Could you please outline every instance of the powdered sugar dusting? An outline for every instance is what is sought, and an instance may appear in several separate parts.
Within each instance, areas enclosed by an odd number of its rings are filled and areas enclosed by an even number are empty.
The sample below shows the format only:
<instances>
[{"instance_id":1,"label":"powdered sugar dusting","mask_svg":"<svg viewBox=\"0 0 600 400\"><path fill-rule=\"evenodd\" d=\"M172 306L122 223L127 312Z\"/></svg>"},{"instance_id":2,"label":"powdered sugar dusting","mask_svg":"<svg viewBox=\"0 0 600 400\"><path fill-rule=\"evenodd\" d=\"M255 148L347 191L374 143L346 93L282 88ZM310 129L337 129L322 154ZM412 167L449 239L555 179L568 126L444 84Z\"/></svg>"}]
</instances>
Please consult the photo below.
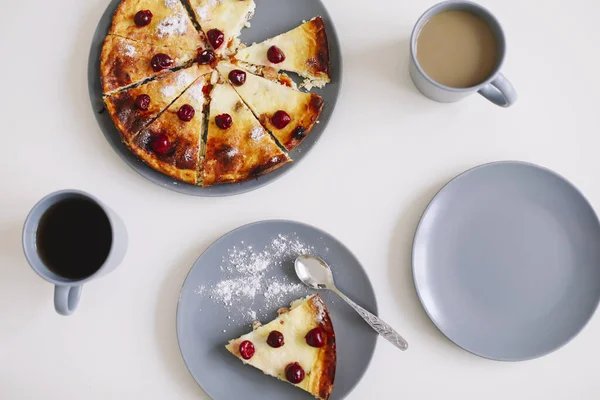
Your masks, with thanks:
<instances>
[{"instance_id":1,"label":"powdered sugar dusting","mask_svg":"<svg viewBox=\"0 0 600 400\"><path fill-rule=\"evenodd\" d=\"M310 289L298 281L293 272L293 261L298 255L315 253L315 248L299 239L294 233L289 235L278 235L272 238L267 245L259 249L253 247L242 242L229 248L226 255L222 259L220 268L223 273L222 280L198 287L195 292L200 295L210 298L214 302L223 306L227 312L231 324L237 320L246 323L256 320L259 315L266 317L268 313L288 305L290 301L308 295ZM264 305L260 307L257 304L259 298L264 298ZM277 270L287 271L284 275L278 274Z\"/></svg>"},{"instance_id":2,"label":"powdered sugar dusting","mask_svg":"<svg viewBox=\"0 0 600 400\"><path fill-rule=\"evenodd\" d=\"M237 148L232 148L226 152L227 156L231 158L235 157L239 152Z\"/></svg>"},{"instance_id":3,"label":"powdered sugar dusting","mask_svg":"<svg viewBox=\"0 0 600 400\"><path fill-rule=\"evenodd\" d=\"M166 86L160 89L162 95L165 97L169 98L174 96L176 90L174 86L170 85L168 86Z\"/></svg>"},{"instance_id":4,"label":"powdered sugar dusting","mask_svg":"<svg viewBox=\"0 0 600 400\"><path fill-rule=\"evenodd\" d=\"M171 9L175 9L179 3L179 0L165 0L164 2L167 7Z\"/></svg>"},{"instance_id":5,"label":"powdered sugar dusting","mask_svg":"<svg viewBox=\"0 0 600 400\"><path fill-rule=\"evenodd\" d=\"M250 137L254 140L257 140L264 136L264 130L260 127L257 126L252 129Z\"/></svg>"},{"instance_id":6,"label":"powdered sugar dusting","mask_svg":"<svg viewBox=\"0 0 600 400\"><path fill-rule=\"evenodd\" d=\"M136 52L136 51L135 47L129 44L125 44L127 45L124 45L124 51L126 56L131 57L135 56Z\"/></svg>"},{"instance_id":7,"label":"powdered sugar dusting","mask_svg":"<svg viewBox=\"0 0 600 400\"><path fill-rule=\"evenodd\" d=\"M178 87L182 89L187 87L191 84L192 84L194 80L193 76L186 72L180 72L176 78L176 83Z\"/></svg>"},{"instance_id":8,"label":"powdered sugar dusting","mask_svg":"<svg viewBox=\"0 0 600 400\"><path fill-rule=\"evenodd\" d=\"M199 103L203 103L204 101L204 97L202 85L197 84L188 89L188 93L191 98L195 101Z\"/></svg>"},{"instance_id":9,"label":"powdered sugar dusting","mask_svg":"<svg viewBox=\"0 0 600 400\"><path fill-rule=\"evenodd\" d=\"M196 13L199 19L205 22L208 17L208 6L203 6L201 7L197 7L196 9Z\"/></svg>"},{"instance_id":10,"label":"powdered sugar dusting","mask_svg":"<svg viewBox=\"0 0 600 400\"><path fill-rule=\"evenodd\" d=\"M326 311L323 303L322 302L322 301L317 300L313 300L312 302L315 306L317 309L318 313L317 317L318 321L322 322L326 317Z\"/></svg>"},{"instance_id":11,"label":"powdered sugar dusting","mask_svg":"<svg viewBox=\"0 0 600 400\"><path fill-rule=\"evenodd\" d=\"M181 35L185 34L187 30L187 17L183 13L179 13L168 17L161 21L156 28L159 38L162 38L168 35L178 34Z\"/></svg>"}]
</instances>

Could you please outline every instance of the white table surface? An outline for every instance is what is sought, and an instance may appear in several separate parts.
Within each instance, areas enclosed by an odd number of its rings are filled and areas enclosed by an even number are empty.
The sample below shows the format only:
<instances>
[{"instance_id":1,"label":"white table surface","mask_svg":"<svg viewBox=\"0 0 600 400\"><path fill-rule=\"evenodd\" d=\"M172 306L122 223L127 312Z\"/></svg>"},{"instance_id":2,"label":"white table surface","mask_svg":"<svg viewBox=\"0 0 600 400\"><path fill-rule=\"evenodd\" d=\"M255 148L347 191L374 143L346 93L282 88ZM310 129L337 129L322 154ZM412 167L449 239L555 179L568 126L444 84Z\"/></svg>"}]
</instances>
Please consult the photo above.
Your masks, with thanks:
<instances>
[{"instance_id":1,"label":"white table surface","mask_svg":"<svg viewBox=\"0 0 600 400\"><path fill-rule=\"evenodd\" d=\"M418 218L437 190L453 176L470 167L496 160L515 159L542 164L569 178L600 210L600 55L600 2L593 0L559 0L482 1L503 23L509 43L505 71L521 97L512 109L497 108L476 95L456 104L437 104L420 96L408 77L408 36L417 17L432 4L432 0L325 0L340 35L345 68L341 96L329 128L311 154L284 178L255 192L231 198L211 199L188 197L155 186L130 169L109 146L98 127L90 105L87 86L87 59L93 31L109 0L3 1L0 29L0 108L3 122L0 145L2 153L0 209L0 399L207 399L189 374L179 353L174 327L177 293L192 263L212 241L237 226L264 219L283 218L311 223L333 234L350 247L365 266L376 291L381 315L409 340L410 350L402 354L380 339L368 371L349 399L418 399L600 399L597 358L600 353L600 315L571 343L548 357L523 363L501 363L478 358L454 346L430 323L417 298L411 276L410 249ZM85 286L80 307L72 317L59 317L52 308L52 287L30 270L21 252L21 225L29 209L45 194L63 188L79 188L97 195L125 219L130 235L129 253L121 267L110 275Z\"/></svg>"}]
</instances>

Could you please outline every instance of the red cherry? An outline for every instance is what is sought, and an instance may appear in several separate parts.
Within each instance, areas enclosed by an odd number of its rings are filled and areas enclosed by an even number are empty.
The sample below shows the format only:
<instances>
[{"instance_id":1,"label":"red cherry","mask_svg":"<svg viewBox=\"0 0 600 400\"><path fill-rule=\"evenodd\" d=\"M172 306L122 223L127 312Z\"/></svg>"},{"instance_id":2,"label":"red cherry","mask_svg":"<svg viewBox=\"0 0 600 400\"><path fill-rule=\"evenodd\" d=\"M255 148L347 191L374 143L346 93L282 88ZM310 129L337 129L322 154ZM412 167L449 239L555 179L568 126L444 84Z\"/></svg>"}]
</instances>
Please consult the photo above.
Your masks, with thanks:
<instances>
[{"instance_id":1,"label":"red cherry","mask_svg":"<svg viewBox=\"0 0 600 400\"><path fill-rule=\"evenodd\" d=\"M323 330L321 327L317 327L309 331L305 337L306 342L309 346L319 348L324 346L325 345L325 341L323 337Z\"/></svg>"},{"instance_id":2,"label":"red cherry","mask_svg":"<svg viewBox=\"0 0 600 400\"><path fill-rule=\"evenodd\" d=\"M135 100L135 104L138 109L143 110L148 110L151 100L150 96L146 94L142 94L138 96L137 96Z\"/></svg>"},{"instance_id":3,"label":"red cherry","mask_svg":"<svg viewBox=\"0 0 600 400\"><path fill-rule=\"evenodd\" d=\"M286 57L282 50L278 47L273 45L268 49L267 53L267 57L270 62L276 64L280 63L284 61Z\"/></svg>"},{"instance_id":4,"label":"red cherry","mask_svg":"<svg viewBox=\"0 0 600 400\"><path fill-rule=\"evenodd\" d=\"M282 129L286 127L291 121L291 118L289 114L282 110L278 110L280 111L275 112L271 119L272 124L278 129Z\"/></svg>"},{"instance_id":5,"label":"red cherry","mask_svg":"<svg viewBox=\"0 0 600 400\"><path fill-rule=\"evenodd\" d=\"M195 110L192 106L188 104L184 104L178 111L177 114L180 120L185 121L183 122L188 122L192 120L195 114Z\"/></svg>"},{"instance_id":6,"label":"red cherry","mask_svg":"<svg viewBox=\"0 0 600 400\"><path fill-rule=\"evenodd\" d=\"M248 360L253 356L255 352L255 348L252 342L245 340L240 344L239 349L240 354L243 359Z\"/></svg>"},{"instance_id":7,"label":"red cherry","mask_svg":"<svg viewBox=\"0 0 600 400\"><path fill-rule=\"evenodd\" d=\"M217 49L223 44L224 40L224 36L223 32L217 29L212 29L207 32L207 34L208 40L215 50Z\"/></svg>"},{"instance_id":8,"label":"red cherry","mask_svg":"<svg viewBox=\"0 0 600 400\"><path fill-rule=\"evenodd\" d=\"M170 147L170 143L168 137L164 134L158 134L152 139L151 146L152 150L156 153L160 155L164 154L168 151Z\"/></svg>"},{"instance_id":9,"label":"red cherry","mask_svg":"<svg viewBox=\"0 0 600 400\"><path fill-rule=\"evenodd\" d=\"M241 86L245 83L246 79L246 74L244 71L235 69L231 71L228 76L232 84L236 86Z\"/></svg>"},{"instance_id":10,"label":"red cherry","mask_svg":"<svg viewBox=\"0 0 600 400\"><path fill-rule=\"evenodd\" d=\"M289 364L288 364L285 369L286 379L287 377L288 381L294 384L299 384L304 379L305 375L305 373L302 367L296 362L293 363Z\"/></svg>"},{"instance_id":11,"label":"red cherry","mask_svg":"<svg viewBox=\"0 0 600 400\"><path fill-rule=\"evenodd\" d=\"M154 71L157 72L166 69L170 68L173 66L174 62L167 54L159 53L155 55L154 55L151 60L151 65Z\"/></svg>"},{"instance_id":12,"label":"red cherry","mask_svg":"<svg viewBox=\"0 0 600 400\"><path fill-rule=\"evenodd\" d=\"M141 27L146 26L151 23L151 22L153 15L151 11L149 10L141 10L136 13L134 17L134 21L137 26Z\"/></svg>"},{"instance_id":13,"label":"red cherry","mask_svg":"<svg viewBox=\"0 0 600 400\"><path fill-rule=\"evenodd\" d=\"M215 117L215 122L218 127L224 130L228 129L232 126L233 122L231 116L228 114L220 114Z\"/></svg>"},{"instance_id":14,"label":"red cherry","mask_svg":"<svg viewBox=\"0 0 600 400\"><path fill-rule=\"evenodd\" d=\"M215 60L215 55L213 51L211 50L204 50L198 54L197 60L199 64L204 65L210 64L214 62Z\"/></svg>"},{"instance_id":15,"label":"red cherry","mask_svg":"<svg viewBox=\"0 0 600 400\"><path fill-rule=\"evenodd\" d=\"M267 341L268 345L274 348L278 348L283 346L284 344L284 337L282 333L278 331L271 331L267 339Z\"/></svg>"}]
</instances>

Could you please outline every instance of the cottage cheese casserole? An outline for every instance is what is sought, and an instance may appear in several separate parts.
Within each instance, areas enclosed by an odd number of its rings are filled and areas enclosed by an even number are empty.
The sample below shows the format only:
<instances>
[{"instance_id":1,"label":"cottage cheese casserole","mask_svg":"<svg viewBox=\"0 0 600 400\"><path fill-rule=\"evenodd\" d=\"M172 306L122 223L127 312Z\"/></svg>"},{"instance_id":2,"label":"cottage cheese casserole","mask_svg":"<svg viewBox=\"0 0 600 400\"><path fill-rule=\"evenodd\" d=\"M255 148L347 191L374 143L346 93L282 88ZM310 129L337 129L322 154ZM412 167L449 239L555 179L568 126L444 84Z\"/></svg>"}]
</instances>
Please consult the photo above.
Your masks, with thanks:
<instances>
[{"instance_id":1,"label":"cottage cheese casserole","mask_svg":"<svg viewBox=\"0 0 600 400\"><path fill-rule=\"evenodd\" d=\"M325 102L318 94L309 92L312 87L322 87L330 81L329 49L323 21L319 16L300 24L297 28L254 45L244 45L238 38L242 30L248 26L256 8L255 0L122 0L114 14L111 27L104 41L100 61L101 81L105 106L128 148L150 167L178 181L206 187L223 184L243 182L271 172L292 161L286 152L293 151L308 136L320 117ZM301 90L285 72L290 72L304 79Z\"/></svg>"}]
</instances>

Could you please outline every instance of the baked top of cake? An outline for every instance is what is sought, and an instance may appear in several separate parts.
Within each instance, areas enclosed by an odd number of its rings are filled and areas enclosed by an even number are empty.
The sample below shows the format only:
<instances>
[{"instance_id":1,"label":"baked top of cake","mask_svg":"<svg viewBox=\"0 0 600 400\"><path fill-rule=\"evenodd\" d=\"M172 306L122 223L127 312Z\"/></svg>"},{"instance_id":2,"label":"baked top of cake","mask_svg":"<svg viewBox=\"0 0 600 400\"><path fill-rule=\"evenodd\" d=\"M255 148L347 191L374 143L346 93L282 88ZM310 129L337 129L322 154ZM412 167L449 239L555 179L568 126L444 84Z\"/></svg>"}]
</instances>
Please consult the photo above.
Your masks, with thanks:
<instances>
[{"instance_id":1,"label":"baked top of cake","mask_svg":"<svg viewBox=\"0 0 600 400\"><path fill-rule=\"evenodd\" d=\"M226 62L221 62L217 68L223 79L231 82L234 88L260 121L287 150L291 151L297 147L309 133L317 121L323 108L324 101L318 94L302 92L285 85L258 76ZM243 77L243 83L239 80L240 73Z\"/></svg>"},{"instance_id":2,"label":"baked top of cake","mask_svg":"<svg viewBox=\"0 0 600 400\"><path fill-rule=\"evenodd\" d=\"M312 86L321 87L330 82L330 62L328 42L324 24L321 17L317 17L292 30L264 41L239 50L235 57L241 61L256 65L264 66L287 71L294 72L307 79L306 86Z\"/></svg>"},{"instance_id":3,"label":"baked top of cake","mask_svg":"<svg viewBox=\"0 0 600 400\"><path fill-rule=\"evenodd\" d=\"M202 37L194 26L185 8L180 0L122 0L115 12L109 33L152 44L156 44L191 50L197 50L205 47Z\"/></svg>"},{"instance_id":4,"label":"baked top of cake","mask_svg":"<svg viewBox=\"0 0 600 400\"><path fill-rule=\"evenodd\" d=\"M129 145L132 151L150 166L156 170L174 178L190 184L197 184L200 165L201 143L204 130L204 120L203 109L206 103L204 92L210 78L207 74L199 78L153 122L133 138Z\"/></svg>"},{"instance_id":5,"label":"baked top of cake","mask_svg":"<svg viewBox=\"0 0 600 400\"><path fill-rule=\"evenodd\" d=\"M243 362L257 368L266 374L288 382L310 393L319 399L328 400L333 389L336 365L336 343L332 322L326 306L320 296L316 295L293 302L290 309L280 310L280 316L266 325L257 327L254 331L230 341L226 348Z\"/></svg>"},{"instance_id":6,"label":"baked top of cake","mask_svg":"<svg viewBox=\"0 0 600 400\"><path fill-rule=\"evenodd\" d=\"M189 3L199 24L206 35L209 42L217 54L227 54L237 49L239 45L237 38L244 26L249 25L248 21L253 15L256 6L254 0L189 0Z\"/></svg>"},{"instance_id":7,"label":"baked top of cake","mask_svg":"<svg viewBox=\"0 0 600 400\"><path fill-rule=\"evenodd\" d=\"M101 55L100 65L102 88L106 95L170 71L162 68L157 63L157 54L166 55L172 62L172 67L180 67L196 58L197 51L185 50L175 47L168 47L140 42L118 36L108 35L104 42Z\"/></svg>"},{"instance_id":8,"label":"baked top of cake","mask_svg":"<svg viewBox=\"0 0 600 400\"><path fill-rule=\"evenodd\" d=\"M123 136L123 141L128 142L147 125L151 122L189 87L198 77L210 71L210 67L194 65L188 68L162 75L155 80L111 95L105 98L106 107L113 121Z\"/></svg>"},{"instance_id":9,"label":"baked top of cake","mask_svg":"<svg viewBox=\"0 0 600 400\"><path fill-rule=\"evenodd\" d=\"M240 182L258 177L274 170L290 161L289 157L282 151L240 98L235 90L227 83L219 83L213 89L210 95L211 99L208 121L208 130L206 142L206 150L202 169L203 186L232 182Z\"/></svg>"}]
</instances>

